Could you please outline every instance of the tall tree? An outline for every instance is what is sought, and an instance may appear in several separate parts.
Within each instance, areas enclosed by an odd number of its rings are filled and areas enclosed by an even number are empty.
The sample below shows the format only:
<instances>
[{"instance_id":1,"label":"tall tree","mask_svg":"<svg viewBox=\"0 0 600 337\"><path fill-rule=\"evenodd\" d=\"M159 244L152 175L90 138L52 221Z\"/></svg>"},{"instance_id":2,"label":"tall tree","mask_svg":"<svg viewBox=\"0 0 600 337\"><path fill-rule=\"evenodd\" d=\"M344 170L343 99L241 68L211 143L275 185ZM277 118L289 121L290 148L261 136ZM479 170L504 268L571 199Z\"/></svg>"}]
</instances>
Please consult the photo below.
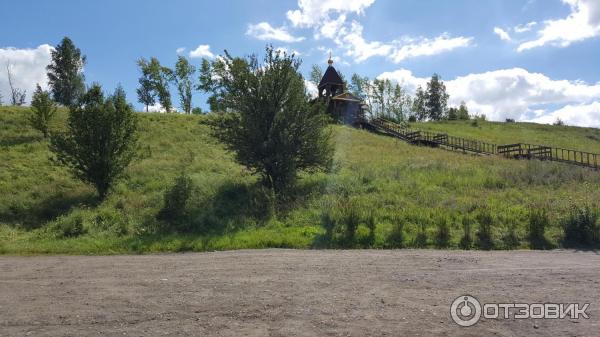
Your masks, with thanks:
<instances>
[{"instance_id":1,"label":"tall tree","mask_svg":"<svg viewBox=\"0 0 600 337\"><path fill-rule=\"evenodd\" d=\"M226 52L224 57L215 59L209 68L202 68L200 88L211 93L215 103L220 104L229 112L221 114L221 118L212 126L215 134L235 156L236 160L261 176L263 184L279 195L295 182L299 171L312 171L323 170L329 167L332 161L333 150L323 105L317 102L312 103L305 93L304 80L298 69L301 62L292 55L287 55L274 51L272 47L267 47L263 65L253 56L246 58L233 58Z\"/></svg>"},{"instance_id":2,"label":"tall tree","mask_svg":"<svg viewBox=\"0 0 600 337\"><path fill-rule=\"evenodd\" d=\"M19 88L15 87L14 81L11 69L11 64L7 62L6 65L7 74L9 86L11 91L11 105L16 106L20 106L24 104L25 103L26 95L26 91Z\"/></svg>"},{"instance_id":3,"label":"tall tree","mask_svg":"<svg viewBox=\"0 0 600 337\"><path fill-rule=\"evenodd\" d=\"M318 65L317 64L313 64L311 68L310 77L310 81L316 85L317 86L318 86L323 76L323 72L322 68Z\"/></svg>"},{"instance_id":4,"label":"tall tree","mask_svg":"<svg viewBox=\"0 0 600 337\"><path fill-rule=\"evenodd\" d=\"M49 134L49 123L57 109L55 102L51 100L50 92L42 90L39 84L37 84L36 89L33 95L31 103L32 113L29 119L31 126L42 133L45 139Z\"/></svg>"},{"instance_id":5,"label":"tall tree","mask_svg":"<svg viewBox=\"0 0 600 337\"><path fill-rule=\"evenodd\" d=\"M174 78L173 71L167 67L162 66L157 58L153 57L149 61L143 58L139 59L137 63L143 74L147 74L147 78L150 82L149 86L154 90L161 106L168 112L170 112L172 108L171 94L169 88L170 83L172 82Z\"/></svg>"},{"instance_id":6,"label":"tall tree","mask_svg":"<svg viewBox=\"0 0 600 337\"><path fill-rule=\"evenodd\" d=\"M75 177L94 186L101 199L105 198L111 186L122 174L134 157L137 139L137 118L132 106L127 103L123 88L118 88L112 96L105 98L100 86L95 84L83 95L78 106L72 105L70 108L66 133L52 134L50 147L55 156L54 160L70 169Z\"/></svg>"},{"instance_id":7,"label":"tall tree","mask_svg":"<svg viewBox=\"0 0 600 337\"><path fill-rule=\"evenodd\" d=\"M414 116L417 120L422 121L427 118L427 109L426 104L427 100L427 96L423 88L419 85L416 90L415 96L413 102L412 108Z\"/></svg>"},{"instance_id":8,"label":"tall tree","mask_svg":"<svg viewBox=\"0 0 600 337\"><path fill-rule=\"evenodd\" d=\"M437 74L433 74L432 78L427 84L426 100L425 104L428 116L432 120L441 120L447 118L447 104L449 96L446 92L446 88L439 75Z\"/></svg>"},{"instance_id":9,"label":"tall tree","mask_svg":"<svg viewBox=\"0 0 600 337\"><path fill-rule=\"evenodd\" d=\"M78 99L85 93L85 81L83 73L83 68L86 62L86 57L82 55L80 49L76 47L70 38L64 37L62 41L56 47L51 53L51 62L47 67L47 75L52 94L55 101L65 106L75 105Z\"/></svg>"},{"instance_id":10,"label":"tall tree","mask_svg":"<svg viewBox=\"0 0 600 337\"><path fill-rule=\"evenodd\" d=\"M149 110L149 106L156 104L156 96L157 96L153 81L147 68L144 62L143 64L140 59L137 63L142 73L141 77L138 80L139 86L136 90L138 98L138 102L144 104L146 112L150 111Z\"/></svg>"},{"instance_id":11,"label":"tall tree","mask_svg":"<svg viewBox=\"0 0 600 337\"><path fill-rule=\"evenodd\" d=\"M470 118L469 112L465 102L463 100L460 105L457 112L457 119L462 120L469 120Z\"/></svg>"},{"instance_id":12,"label":"tall tree","mask_svg":"<svg viewBox=\"0 0 600 337\"><path fill-rule=\"evenodd\" d=\"M175 66L175 78L180 99L181 109L187 114L191 114L192 108L192 98L193 76L196 70L196 68L192 65L189 62L184 56L179 56L177 62Z\"/></svg>"}]
</instances>

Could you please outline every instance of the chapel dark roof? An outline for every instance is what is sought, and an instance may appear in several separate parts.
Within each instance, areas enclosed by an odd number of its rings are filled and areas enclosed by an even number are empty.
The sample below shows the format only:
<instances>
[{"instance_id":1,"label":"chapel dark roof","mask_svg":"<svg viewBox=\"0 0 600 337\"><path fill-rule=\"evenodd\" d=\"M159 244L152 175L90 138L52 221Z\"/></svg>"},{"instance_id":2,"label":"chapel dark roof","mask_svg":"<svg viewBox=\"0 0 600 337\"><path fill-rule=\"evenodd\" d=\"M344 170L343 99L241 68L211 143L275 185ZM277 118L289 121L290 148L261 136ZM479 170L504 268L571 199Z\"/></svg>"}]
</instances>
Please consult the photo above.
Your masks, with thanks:
<instances>
[{"instance_id":1,"label":"chapel dark roof","mask_svg":"<svg viewBox=\"0 0 600 337\"><path fill-rule=\"evenodd\" d=\"M334 67L330 64L326 70L318 86L320 88L326 84L330 84L343 85L343 82L340 76Z\"/></svg>"}]
</instances>

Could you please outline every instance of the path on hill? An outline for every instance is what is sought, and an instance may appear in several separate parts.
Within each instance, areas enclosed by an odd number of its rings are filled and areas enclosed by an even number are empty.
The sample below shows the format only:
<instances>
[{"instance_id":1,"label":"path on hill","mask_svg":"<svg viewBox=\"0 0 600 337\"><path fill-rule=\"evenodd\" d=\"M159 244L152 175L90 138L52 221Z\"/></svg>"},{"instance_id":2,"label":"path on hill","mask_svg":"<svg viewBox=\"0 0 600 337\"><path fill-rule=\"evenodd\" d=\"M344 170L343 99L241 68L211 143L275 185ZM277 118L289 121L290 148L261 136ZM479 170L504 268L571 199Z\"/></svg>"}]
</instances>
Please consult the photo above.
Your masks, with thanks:
<instances>
[{"instance_id":1,"label":"path on hill","mask_svg":"<svg viewBox=\"0 0 600 337\"><path fill-rule=\"evenodd\" d=\"M84 257L80 256L34 257L0 257L0 336L402 336L434 335L473 336L597 335L600 330L600 255L593 252L554 251L550 252L476 252L424 250L370 251L307 251L270 249L266 250L135 256ZM469 328L460 328L449 317L450 302L466 292L485 302L590 302L589 320L484 320Z\"/></svg>"}]
</instances>

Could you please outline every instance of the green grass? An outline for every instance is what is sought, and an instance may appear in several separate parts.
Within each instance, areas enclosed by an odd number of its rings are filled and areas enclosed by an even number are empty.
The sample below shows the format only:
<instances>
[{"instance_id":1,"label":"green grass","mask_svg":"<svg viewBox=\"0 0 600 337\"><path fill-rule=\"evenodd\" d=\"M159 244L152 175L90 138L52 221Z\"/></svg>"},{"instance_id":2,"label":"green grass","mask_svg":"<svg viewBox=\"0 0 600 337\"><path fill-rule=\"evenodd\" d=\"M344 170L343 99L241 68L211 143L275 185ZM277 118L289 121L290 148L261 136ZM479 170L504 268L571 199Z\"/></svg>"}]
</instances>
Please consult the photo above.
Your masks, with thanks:
<instances>
[{"instance_id":1,"label":"green grass","mask_svg":"<svg viewBox=\"0 0 600 337\"><path fill-rule=\"evenodd\" d=\"M261 192L256 185L257 178L235 162L210 135L205 116L140 114L141 139L139 157L130 167L125 178L118 182L106 200L98 203L93 189L73 179L67 171L50 163L47 141L27 125L28 108L0 107L0 254L98 254L220 250L229 249L279 247L296 248L351 247L391 248L401 246L391 237L398 237L395 229L402 226L403 247L423 246L435 247L438 224L446 222L450 231L449 248L457 248L463 233L462 218L466 215L475 219L481 212L489 212L493 217L492 236L496 248L516 247L505 239L512 228L518 239L517 248L528 248L526 232L530 208L547 207L550 224L546 231L547 240L554 246L560 245L563 232L560 224L572 205L597 207L600 196L600 172L557 163L509 160L497 157L478 157L437 149L412 146L392 138L342 126L333 126L336 146L335 164L332 172L302 176L294 200L279 206L272 216L261 204ZM415 127L502 144L518 142L539 143L600 153L600 129L482 122L476 128L467 122L440 123L416 123ZM174 229L156 218L164 203L164 194L183 171L191 178L194 188L186 210L185 231ZM344 220L349 204L361 217L354 239L349 243L344 232ZM327 212L334 223L330 238L321 224ZM56 131L63 127L67 112L61 110L51 129ZM366 222L370 211L375 219L375 232L371 234ZM422 228L425 234L425 242L417 237ZM473 221L473 238L479 226Z\"/></svg>"}]
</instances>

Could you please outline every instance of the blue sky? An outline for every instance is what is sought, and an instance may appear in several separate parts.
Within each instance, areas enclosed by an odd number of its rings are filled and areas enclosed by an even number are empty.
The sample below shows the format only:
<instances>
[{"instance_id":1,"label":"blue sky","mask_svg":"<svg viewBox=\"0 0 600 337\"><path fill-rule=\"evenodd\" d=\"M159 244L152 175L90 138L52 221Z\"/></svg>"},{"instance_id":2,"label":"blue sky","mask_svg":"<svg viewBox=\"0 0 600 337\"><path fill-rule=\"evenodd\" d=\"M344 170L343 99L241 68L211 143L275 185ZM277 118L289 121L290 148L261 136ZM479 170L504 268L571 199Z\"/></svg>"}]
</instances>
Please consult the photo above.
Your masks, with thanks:
<instances>
[{"instance_id":1,"label":"blue sky","mask_svg":"<svg viewBox=\"0 0 600 337\"><path fill-rule=\"evenodd\" d=\"M45 82L44 67L47 63L50 46L56 45L63 36L70 36L88 58L85 70L87 83L100 82L109 91L121 82L135 106L142 109L134 94L139 73L134 63L138 58L156 56L165 65L172 66L178 55L212 57L227 49L234 55L261 53L267 43L298 53L303 60L303 73L307 75L311 64L326 66L328 52L332 52L336 68L348 77L354 72L371 77L386 77L399 82L409 90L413 90L435 72L440 73L447 84L453 105L465 101L473 111L498 121L507 118L548 123L560 118L570 124L600 127L600 14L600 1L594 0L378 0L220 1L106 1L44 1L21 0L11 4L10 15L4 15L0 23L0 60L4 71L6 62L10 63L18 84L30 93L36 82ZM7 101L6 74L0 73L0 91ZM194 104L206 108L205 95L195 92ZM198 65L202 58L191 58Z\"/></svg>"}]
</instances>

